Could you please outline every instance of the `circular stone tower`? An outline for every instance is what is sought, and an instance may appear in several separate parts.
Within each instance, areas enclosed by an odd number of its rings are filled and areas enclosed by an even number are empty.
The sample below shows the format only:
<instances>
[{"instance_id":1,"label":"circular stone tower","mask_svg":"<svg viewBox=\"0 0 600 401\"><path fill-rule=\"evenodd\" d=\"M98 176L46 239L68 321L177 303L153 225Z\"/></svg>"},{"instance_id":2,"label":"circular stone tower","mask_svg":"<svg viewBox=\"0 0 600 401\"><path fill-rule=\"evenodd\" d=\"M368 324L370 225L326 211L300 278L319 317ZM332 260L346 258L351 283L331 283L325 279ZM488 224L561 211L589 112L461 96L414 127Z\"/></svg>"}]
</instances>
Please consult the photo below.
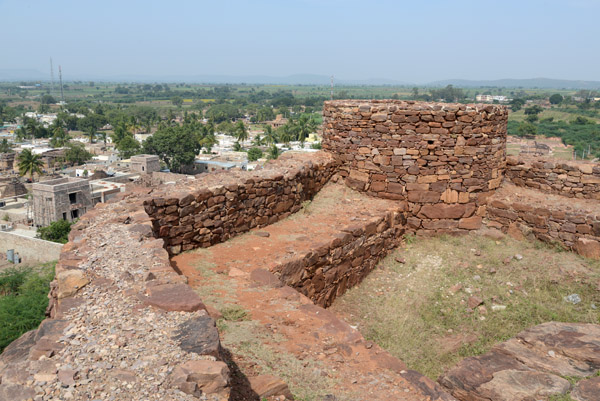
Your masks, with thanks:
<instances>
[{"instance_id":1,"label":"circular stone tower","mask_svg":"<svg viewBox=\"0 0 600 401\"><path fill-rule=\"evenodd\" d=\"M406 201L407 209L413 217L408 221L417 229L444 230L471 229L480 224L477 208L484 204L485 198L502 183L506 162L506 131L508 112L506 106L481 104L470 105L386 100L341 100L324 102L324 121L323 148L333 153L341 165L341 173L348 186L373 196Z\"/></svg>"}]
</instances>

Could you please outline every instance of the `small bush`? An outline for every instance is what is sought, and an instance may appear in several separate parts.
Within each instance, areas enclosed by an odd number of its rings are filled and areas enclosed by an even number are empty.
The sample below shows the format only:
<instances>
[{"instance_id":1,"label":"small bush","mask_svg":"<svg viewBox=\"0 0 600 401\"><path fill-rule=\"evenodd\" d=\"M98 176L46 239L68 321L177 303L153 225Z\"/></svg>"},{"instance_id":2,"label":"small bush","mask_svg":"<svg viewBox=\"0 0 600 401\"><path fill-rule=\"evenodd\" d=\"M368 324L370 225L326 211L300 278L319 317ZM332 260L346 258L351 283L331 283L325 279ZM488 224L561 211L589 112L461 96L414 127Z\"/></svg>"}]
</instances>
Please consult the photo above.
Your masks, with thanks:
<instances>
[{"instance_id":1,"label":"small bush","mask_svg":"<svg viewBox=\"0 0 600 401\"><path fill-rule=\"evenodd\" d=\"M0 354L6 346L26 332L37 328L45 316L45 311L48 305L49 282L54 278L54 264L47 264L38 271L31 268L11 268L0 273Z\"/></svg>"},{"instance_id":2,"label":"small bush","mask_svg":"<svg viewBox=\"0 0 600 401\"><path fill-rule=\"evenodd\" d=\"M38 228L38 237L45 240L64 244L68 242L68 236L72 225L76 222L70 222L66 220L60 220L51 223L48 227L42 227Z\"/></svg>"}]
</instances>

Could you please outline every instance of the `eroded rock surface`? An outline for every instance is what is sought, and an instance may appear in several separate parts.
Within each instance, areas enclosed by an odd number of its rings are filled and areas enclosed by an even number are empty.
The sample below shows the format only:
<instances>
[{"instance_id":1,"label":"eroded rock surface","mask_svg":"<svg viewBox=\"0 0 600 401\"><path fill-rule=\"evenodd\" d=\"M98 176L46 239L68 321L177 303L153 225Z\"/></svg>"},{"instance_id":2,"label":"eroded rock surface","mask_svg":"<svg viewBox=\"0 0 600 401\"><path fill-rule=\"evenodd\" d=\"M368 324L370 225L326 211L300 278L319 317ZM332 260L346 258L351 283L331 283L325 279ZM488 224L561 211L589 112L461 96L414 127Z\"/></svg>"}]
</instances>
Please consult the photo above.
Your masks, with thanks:
<instances>
[{"instance_id":1,"label":"eroded rock surface","mask_svg":"<svg viewBox=\"0 0 600 401\"><path fill-rule=\"evenodd\" d=\"M565 394L572 390L571 385L564 377L588 377L595 374L600 368L600 326L591 324L560 323L548 322L531 328L520 333L515 337L494 347L491 351L478 357L466 358L439 379L439 382L461 401L497 401L547 399L554 395ZM593 379L580 381L572 394L576 399L593 400L599 398L589 398L599 386L600 382Z\"/></svg>"}]
</instances>

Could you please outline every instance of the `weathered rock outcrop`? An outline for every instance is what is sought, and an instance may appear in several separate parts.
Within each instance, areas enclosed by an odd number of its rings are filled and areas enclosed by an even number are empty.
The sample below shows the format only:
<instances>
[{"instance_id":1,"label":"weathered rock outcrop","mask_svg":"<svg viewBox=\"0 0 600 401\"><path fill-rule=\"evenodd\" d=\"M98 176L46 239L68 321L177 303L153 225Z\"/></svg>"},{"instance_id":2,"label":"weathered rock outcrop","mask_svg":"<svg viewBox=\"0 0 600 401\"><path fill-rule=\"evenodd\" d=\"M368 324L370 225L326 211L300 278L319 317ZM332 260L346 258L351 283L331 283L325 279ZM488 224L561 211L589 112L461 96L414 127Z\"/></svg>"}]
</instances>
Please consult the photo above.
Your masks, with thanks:
<instances>
[{"instance_id":1,"label":"weathered rock outcrop","mask_svg":"<svg viewBox=\"0 0 600 401\"><path fill-rule=\"evenodd\" d=\"M489 353L476 357L467 358L439 378L439 382L461 401L503 401L548 399L552 396L565 394L571 391L571 383L562 377L585 378L577 384L572 394L577 399L583 401L596 401L600 399L600 393L593 391L599 387L597 377L586 379L600 370L600 326L591 324L579 324L550 322L539 325L522 332L515 337L494 347Z\"/></svg>"}]
</instances>

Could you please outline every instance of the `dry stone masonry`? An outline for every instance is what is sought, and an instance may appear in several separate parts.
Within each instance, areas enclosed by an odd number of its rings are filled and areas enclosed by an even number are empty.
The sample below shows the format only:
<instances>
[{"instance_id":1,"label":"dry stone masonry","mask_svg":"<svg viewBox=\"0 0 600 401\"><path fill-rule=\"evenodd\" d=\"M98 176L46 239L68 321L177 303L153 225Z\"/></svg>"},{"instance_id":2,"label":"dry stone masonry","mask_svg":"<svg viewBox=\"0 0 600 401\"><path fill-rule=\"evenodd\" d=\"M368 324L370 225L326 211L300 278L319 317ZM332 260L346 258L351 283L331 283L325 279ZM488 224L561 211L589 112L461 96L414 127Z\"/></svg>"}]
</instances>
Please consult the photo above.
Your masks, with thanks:
<instances>
[{"instance_id":1,"label":"dry stone masonry","mask_svg":"<svg viewBox=\"0 0 600 401\"><path fill-rule=\"evenodd\" d=\"M144 206L153 221L155 233L165 241L166 249L172 254L197 248L210 246L256 227L261 227L276 222L299 210L304 202L309 200L326 184L337 168L335 161L329 154L320 153L315 155L297 154L292 157L285 155L271 163L258 173L240 171L206 174L186 185L176 186L176 192L169 186L165 186L163 190L155 192L152 198L145 202Z\"/></svg>"},{"instance_id":2,"label":"dry stone masonry","mask_svg":"<svg viewBox=\"0 0 600 401\"><path fill-rule=\"evenodd\" d=\"M547 193L557 194L568 197L600 200L600 166L594 164L579 162L558 162L541 159L520 159L509 157L507 161L507 179L518 186L532 188Z\"/></svg>"},{"instance_id":3,"label":"dry stone masonry","mask_svg":"<svg viewBox=\"0 0 600 401\"><path fill-rule=\"evenodd\" d=\"M323 148L331 152L341 164L340 172L350 187L375 196L403 201L409 214L409 229L430 232L454 232L479 228L483 212L478 208L485 203L486 196L500 185L504 176L507 110L504 106L483 105L436 104L386 100L382 101L333 101L325 103Z\"/></svg>"}]
</instances>

